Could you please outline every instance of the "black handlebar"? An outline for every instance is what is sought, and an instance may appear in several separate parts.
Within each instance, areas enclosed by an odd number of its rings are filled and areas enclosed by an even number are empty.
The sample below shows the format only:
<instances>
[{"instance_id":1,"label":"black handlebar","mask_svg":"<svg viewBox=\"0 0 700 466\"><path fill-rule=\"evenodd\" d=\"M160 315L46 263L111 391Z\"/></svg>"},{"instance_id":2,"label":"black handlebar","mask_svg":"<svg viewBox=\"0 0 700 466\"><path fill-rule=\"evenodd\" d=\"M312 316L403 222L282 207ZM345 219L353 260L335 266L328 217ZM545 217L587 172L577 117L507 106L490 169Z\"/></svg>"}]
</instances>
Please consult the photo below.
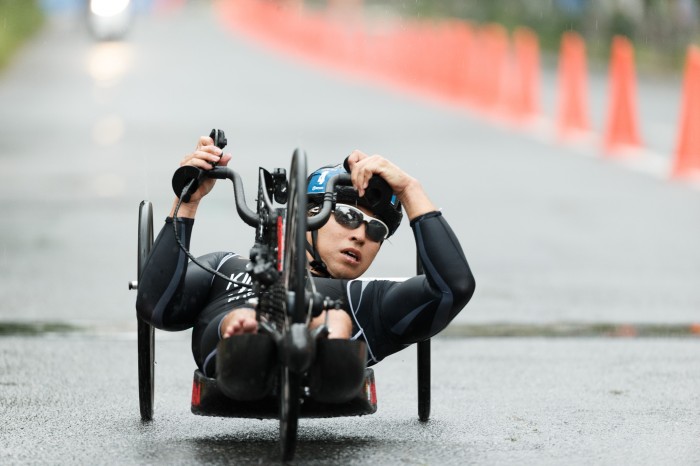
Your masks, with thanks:
<instances>
[{"instance_id":1,"label":"black handlebar","mask_svg":"<svg viewBox=\"0 0 700 466\"><path fill-rule=\"evenodd\" d=\"M237 211L245 223L255 228L260 225L260 216L249 208L246 203L241 178L237 173L226 167L219 167L213 162L210 171L191 166L182 166L173 174L172 186L176 196L186 203L190 201L191 196L198 188L203 178L227 179L232 180ZM321 210L318 214L308 219L307 230L312 231L321 228L327 221L334 206L335 192L336 185L347 186L352 185L348 157L344 160L343 165L348 174L338 174L328 180ZM369 203L373 207L389 200L393 194L392 190L386 181L375 175L370 180L364 197ZM226 146L227 140L222 130L212 129L210 135L216 146L222 149ZM263 183L262 177L259 182Z\"/></svg>"},{"instance_id":2,"label":"black handlebar","mask_svg":"<svg viewBox=\"0 0 700 466\"><path fill-rule=\"evenodd\" d=\"M245 223L254 228L258 227L260 220L259 215L250 209L246 203L242 180L239 174L227 167L213 167L210 171L191 166L183 166L176 170L172 180L172 186L176 196L181 197L184 202L188 202L191 194L195 192L203 178L228 179L232 181L236 206L238 214ZM347 186L352 185L350 174L341 174L331 177L327 184L321 211L309 219L307 225L307 231L317 230L322 227L327 221L333 208L334 192L336 185L342 185Z\"/></svg>"},{"instance_id":3,"label":"black handlebar","mask_svg":"<svg viewBox=\"0 0 700 466\"><path fill-rule=\"evenodd\" d=\"M239 174L227 167L216 167L205 172L205 176L209 178L222 179L228 179L232 181L237 211L239 215L245 223L255 228L259 225L259 215L250 209L246 203L242 180Z\"/></svg>"},{"instance_id":4,"label":"black handlebar","mask_svg":"<svg viewBox=\"0 0 700 466\"><path fill-rule=\"evenodd\" d=\"M321 210L319 213L314 216L309 218L307 222L307 230L310 231L316 230L322 227L327 222L333 207L335 185L343 185L348 186L352 184L350 174L338 174L329 179L326 185L326 190L324 194L324 199Z\"/></svg>"}]
</instances>

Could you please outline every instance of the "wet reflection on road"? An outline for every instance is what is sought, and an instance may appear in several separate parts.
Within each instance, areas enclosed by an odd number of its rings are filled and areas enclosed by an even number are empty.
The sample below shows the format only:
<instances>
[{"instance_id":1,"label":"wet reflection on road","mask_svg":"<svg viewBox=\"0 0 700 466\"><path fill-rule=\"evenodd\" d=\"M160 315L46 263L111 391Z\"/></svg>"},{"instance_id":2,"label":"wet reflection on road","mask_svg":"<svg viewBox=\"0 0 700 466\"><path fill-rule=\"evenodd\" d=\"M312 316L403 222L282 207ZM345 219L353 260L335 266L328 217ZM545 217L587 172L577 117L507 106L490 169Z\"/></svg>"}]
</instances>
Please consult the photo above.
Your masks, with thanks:
<instances>
[{"instance_id":1,"label":"wet reflection on road","mask_svg":"<svg viewBox=\"0 0 700 466\"><path fill-rule=\"evenodd\" d=\"M116 85L123 76L128 72L132 65L132 50L129 44L124 42L101 42L96 44L89 50L86 62L87 70L90 76L95 80L95 84L101 87L110 87Z\"/></svg>"}]
</instances>

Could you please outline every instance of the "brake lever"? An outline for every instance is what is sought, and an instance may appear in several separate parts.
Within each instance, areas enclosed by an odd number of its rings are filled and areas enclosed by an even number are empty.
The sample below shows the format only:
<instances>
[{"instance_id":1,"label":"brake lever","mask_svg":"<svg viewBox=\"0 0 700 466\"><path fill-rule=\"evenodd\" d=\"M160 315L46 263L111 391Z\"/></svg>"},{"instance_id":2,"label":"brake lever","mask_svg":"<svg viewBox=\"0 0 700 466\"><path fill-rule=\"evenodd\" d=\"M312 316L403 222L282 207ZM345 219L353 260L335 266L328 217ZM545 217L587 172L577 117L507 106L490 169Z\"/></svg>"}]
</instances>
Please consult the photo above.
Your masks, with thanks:
<instances>
[{"instance_id":1,"label":"brake lever","mask_svg":"<svg viewBox=\"0 0 700 466\"><path fill-rule=\"evenodd\" d=\"M227 144L227 140L224 131L219 129L212 129L209 136L214 141L214 145L223 151ZM211 161L212 167L216 167L217 163Z\"/></svg>"}]
</instances>

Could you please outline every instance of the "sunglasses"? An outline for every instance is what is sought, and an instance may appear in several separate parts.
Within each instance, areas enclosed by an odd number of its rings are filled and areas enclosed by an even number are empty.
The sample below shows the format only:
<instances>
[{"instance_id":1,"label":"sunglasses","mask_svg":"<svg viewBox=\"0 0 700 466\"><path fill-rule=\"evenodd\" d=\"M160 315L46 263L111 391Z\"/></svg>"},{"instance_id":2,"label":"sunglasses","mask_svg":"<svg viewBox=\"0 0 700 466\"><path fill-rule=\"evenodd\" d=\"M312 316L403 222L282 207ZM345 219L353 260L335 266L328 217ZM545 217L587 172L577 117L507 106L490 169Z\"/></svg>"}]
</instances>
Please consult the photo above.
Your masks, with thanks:
<instances>
[{"instance_id":1,"label":"sunglasses","mask_svg":"<svg viewBox=\"0 0 700 466\"><path fill-rule=\"evenodd\" d=\"M345 204L336 204L334 212L334 217L337 222L344 227L353 230L359 228L364 222L366 225L366 235L369 240L376 242L380 242L387 238L389 233L389 229L385 223L364 213L360 210L352 206Z\"/></svg>"}]
</instances>

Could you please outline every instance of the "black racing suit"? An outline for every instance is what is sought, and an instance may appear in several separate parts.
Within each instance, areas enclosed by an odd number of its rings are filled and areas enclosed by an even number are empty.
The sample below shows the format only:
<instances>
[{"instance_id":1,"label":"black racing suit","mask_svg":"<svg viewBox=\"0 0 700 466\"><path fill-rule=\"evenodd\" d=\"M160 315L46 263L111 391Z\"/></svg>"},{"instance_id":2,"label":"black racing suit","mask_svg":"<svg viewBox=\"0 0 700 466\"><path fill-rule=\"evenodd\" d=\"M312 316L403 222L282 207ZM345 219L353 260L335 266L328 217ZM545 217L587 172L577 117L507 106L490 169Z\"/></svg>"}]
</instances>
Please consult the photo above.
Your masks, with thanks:
<instances>
[{"instance_id":1,"label":"black racing suit","mask_svg":"<svg viewBox=\"0 0 700 466\"><path fill-rule=\"evenodd\" d=\"M475 282L459 242L440 212L431 212L411 221L419 256L423 264L425 275L416 276L404 281L314 278L315 287L323 296L342 301L353 322L353 339L362 338L367 342L369 366L411 344L431 337L443 330L472 297L475 287ZM226 281L207 272L195 265L190 265L184 252L177 245L172 226L173 218L168 218L155 243L139 281L137 303L138 316L159 329L175 331L193 328L192 349L195 361L205 375L214 376L215 368L216 345L220 340L220 327L223 317L234 308L245 306L251 295L250 289ZM218 252L201 256L200 261L237 281L251 282L251 277L244 271L249 259L233 253ZM176 223L181 241L189 248L194 219L178 218Z\"/></svg>"}]
</instances>

